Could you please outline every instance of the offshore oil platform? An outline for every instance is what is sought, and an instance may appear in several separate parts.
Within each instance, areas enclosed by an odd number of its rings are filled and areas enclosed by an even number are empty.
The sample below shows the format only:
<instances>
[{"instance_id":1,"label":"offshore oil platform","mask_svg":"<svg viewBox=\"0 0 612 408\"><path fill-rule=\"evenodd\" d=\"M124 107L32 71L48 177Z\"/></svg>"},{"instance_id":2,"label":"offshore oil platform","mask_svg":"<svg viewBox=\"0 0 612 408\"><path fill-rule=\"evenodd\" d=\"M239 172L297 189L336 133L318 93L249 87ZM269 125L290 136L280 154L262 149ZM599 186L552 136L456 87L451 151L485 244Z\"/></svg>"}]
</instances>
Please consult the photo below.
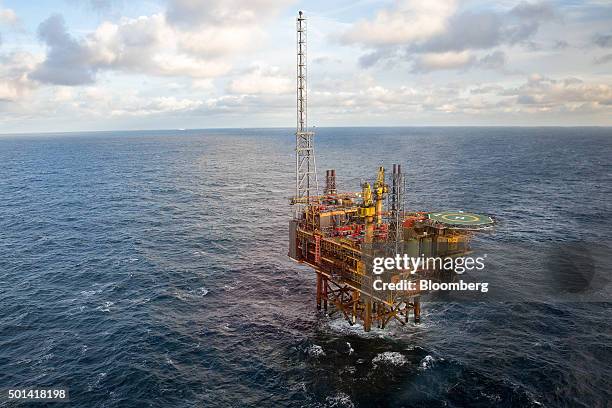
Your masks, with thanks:
<instances>
[{"instance_id":1,"label":"offshore oil platform","mask_svg":"<svg viewBox=\"0 0 612 408\"><path fill-rule=\"evenodd\" d=\"M371 184L364 181L359 192L340 192L336 186L336 170L326 170L324 194L319 194L314 147L314 132L307 128L307 77L306 18L300 10L297 19L297 119L295 169L295 196L290 200L295 210L289 224L289 257L313 268L316 273L316 303L318 311L322 309L332 314L340 311L351 325L361 321L365 331L370 331L373 324L384 329L392 320L406 325L412 309L415 323L420 322L421 299L423 293L419 290L387 291L373 291L374 277L371 272L371 259L374 252L400 253L416 256L458 257L470 251L469 242L474 232L491 228L495 222L489 217L460 211L426 212L409 211L404 208L405 182L401 164L393 164L389 185L383 167L379 167L375 181ZM416 275L408 270L394 270L387 278L392 282L415 279Z\"/></svg>"}]
</instances>

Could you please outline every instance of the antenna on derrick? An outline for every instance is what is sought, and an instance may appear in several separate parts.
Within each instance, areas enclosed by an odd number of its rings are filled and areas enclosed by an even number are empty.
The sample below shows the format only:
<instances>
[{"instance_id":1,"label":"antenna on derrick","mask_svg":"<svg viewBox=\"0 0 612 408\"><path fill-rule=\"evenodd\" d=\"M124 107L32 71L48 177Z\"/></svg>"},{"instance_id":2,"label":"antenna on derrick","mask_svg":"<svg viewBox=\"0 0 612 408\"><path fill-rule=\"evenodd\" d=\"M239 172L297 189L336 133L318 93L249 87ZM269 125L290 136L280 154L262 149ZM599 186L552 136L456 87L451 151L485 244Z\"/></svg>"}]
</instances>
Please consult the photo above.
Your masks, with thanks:
<instances>
[{"instance_id":1,"label":"antenna on derrick","mask_svg":"<svg viewBox=\"0 0 612 408\"><path fill-rule=\"evenodd\" d=\"M300 10L296 21L297 39L297 118L296 141L296 190L293 202L296 206L296 219L302 214L302 210L305 205L318 201L318 180L316 170L316 164L314 150L314 132L308 131L307 118L307 73L306 18Z\"/></svg>"}]
</instances>

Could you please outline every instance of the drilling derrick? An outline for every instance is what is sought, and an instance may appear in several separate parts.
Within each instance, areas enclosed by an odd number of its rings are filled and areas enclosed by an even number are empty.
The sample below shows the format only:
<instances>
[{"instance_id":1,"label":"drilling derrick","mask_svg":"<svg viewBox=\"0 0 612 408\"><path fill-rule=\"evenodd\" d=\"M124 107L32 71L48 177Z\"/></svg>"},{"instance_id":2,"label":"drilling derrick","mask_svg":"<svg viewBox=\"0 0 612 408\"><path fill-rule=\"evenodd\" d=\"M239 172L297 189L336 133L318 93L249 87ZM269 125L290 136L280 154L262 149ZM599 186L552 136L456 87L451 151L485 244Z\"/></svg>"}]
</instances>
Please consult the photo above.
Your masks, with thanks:
<instances>
[{"instance_id":1,"label":"drilling derrick","mask_svg":"<svg viewBox=\"0 0 612 408\"><path fill-rule=\"evenodd\" d=\"M302 11L300 11L296 20L297 42L297 118L296 141L296 178L295 195L292 202L296 205L295 212L296 219L301 216L303 209L314 200L318 201L318 182L314 149L314 132L308 130L307 117L307 32L306 19Z\"/></svg>"},{"instance_id":2,"label":"drilling derrick","mask_svg":"<svg viewBox=\"0 0 612 408\"><path fill-rule=\"evenodd\" d=\"M422 293L419 289L375 290L375 283L380 283L382 275L372 273L371 260L382 252L393 255L402 253L410 257L429 256L459 256L469 251L469 240L474 231L488 228L494 224L491 218L459 211L435 212L409 212L404 209L405 184L400 164L394 164L390 184L386 183L384 166L379 167L376 178L372 183L364 181L359 192L341 192L336 183L336 170L326 171L324 195L319 196L314 149L314 132L308 130L307 113L306 18L300 11L297 20L297 127L296 131L295 194L291 201L296 211L289 223L289 257L312 268L316 275L316 306L330 315L340 313L351 325L361 321L366 332L374 325L382 329L393 320L405 326L411 310L416 324L420 321L421 297ZM417 276L407 269L392 269L384 276L387 282L415 281Z\"/></svg>"}]
</instances>

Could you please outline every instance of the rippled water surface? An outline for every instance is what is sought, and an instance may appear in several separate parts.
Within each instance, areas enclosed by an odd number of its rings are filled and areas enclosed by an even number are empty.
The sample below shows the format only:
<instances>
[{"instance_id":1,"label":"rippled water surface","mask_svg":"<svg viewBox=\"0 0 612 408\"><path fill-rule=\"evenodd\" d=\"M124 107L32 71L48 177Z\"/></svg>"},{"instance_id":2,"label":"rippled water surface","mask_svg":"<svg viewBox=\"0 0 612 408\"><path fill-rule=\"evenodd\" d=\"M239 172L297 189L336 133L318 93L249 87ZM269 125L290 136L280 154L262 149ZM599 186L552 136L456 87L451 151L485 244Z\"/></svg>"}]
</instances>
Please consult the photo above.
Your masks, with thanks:
<instances>
[{"instance_id":1,"label":"rippled water surface","mask_svg":"<svg viewBox=\"0 0 612 408\"><path fill-rule=\"evenodd\" d=\"M423 323L365 334L336 316L317 315L314 305L314 273L287 258L287 224L294 167L292 130L257 130L118 132L113 133L1 136L0 146L0 387L65 385L70 389L72 407L172 406L176 407L309 406L328 407L607 406L611 393L612 334L609 303L430 303L423 306ZM556 248L610 246L612 179L612 128L374 128L370 129L319 129L316 141L318 169L336 168L340 189L357 189L361 180L374 178L377 165L402 162L408 179L410 209L462 209L491 214L500 222L495 234L479 236L472 245L505 266L508 290L537 271L551 267L546 257ZM612 272L604 257L593 260L600 271ZM515 261L536 253L529 265Z\"/></svg>"}]
</instances>

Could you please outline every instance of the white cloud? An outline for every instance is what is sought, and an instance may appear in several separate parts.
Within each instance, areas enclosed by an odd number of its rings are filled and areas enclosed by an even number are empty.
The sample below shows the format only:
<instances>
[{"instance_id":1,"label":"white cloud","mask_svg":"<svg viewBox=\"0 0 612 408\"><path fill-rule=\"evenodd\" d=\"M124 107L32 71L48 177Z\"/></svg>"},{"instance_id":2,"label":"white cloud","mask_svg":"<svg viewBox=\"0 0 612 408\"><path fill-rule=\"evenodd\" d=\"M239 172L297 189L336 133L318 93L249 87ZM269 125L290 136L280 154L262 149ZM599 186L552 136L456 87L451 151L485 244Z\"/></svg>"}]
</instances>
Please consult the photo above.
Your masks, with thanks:
<instances>
[{"instance_id":1,"label":"white cloud","mask_svg":"<svg viewBox=\"0 0 612 408\"><path fill-rule=\"evenodd\" d=\"M71 102L74 97L74 93L73 91L70 87L60 86L55 89L54 94L53 101L56 102L60 103Z\"/></svg>"},{"instance_id":2,"label":"white cloud","mask_svg":"<svg viewBox=\"0 0 612 408\"><path fill-rule=\"evenodd\" d=\"M606 54L602 56L594 58L593 62L598 65L607 63L612 62L612 53L608 54Z\"/></svg>"},{"instance_id":3,"label":"white cloud","mask_svg":"<svg viewBox=\"0 0 612 408\"><path fill-rule=\"evenodd\" d=\"M180 41L182 34L166 23L163 13L150 16L144 16L134 19L123 19L118 23L104 22L92 33L85 38L80 40L73 37L68 33L63 18L58 15L53 16L45 21L39 28L39 35L47 44L49 48L46 60L36 68L31 77L42 82L65 85L80 85L95 82L96 73L101 70L111 70L159 76L185 76L193 78L209 78L227 73L232 65L220 58L203 58L180 49Z\"/></svg>"},{"instance_id":4,"label":"white cloud","mask_svg":"<svg viewBox=\"0 0 612 408\"><path fill-rule=\"evenodd\" d=\"M255 49L252 44L260 44L265 35L263 27L270 17L277 13L287 2L278 0L247 0L211 1L204 6L201 1L183 0L169 1L168 11L136 18L123 18L117 23L106 21L101 24L91 33L83 38L75 38L69 32L61 15L51 16L39 26L39 36L48 46L47 59L36 68L31 77L41 82L64 85L81 85L95 82L97 73L102 70L110 70L160 76L183 76L193 78L214 78L228 73L232 65L231 58L244 51Z\"/></svg>"},{"instance_id":5,"label":"white cloud","mask_svg":"<svg viewBox=\"0 0 612 408\"><path fill-rule=\"evenodd\" d=\"M181 98L173 96L161 96L151 97L143 95L134 90L127 89L120 94L99 86L88 86L80 88L56 87L53 96L53 100L58 108L52 111L55 115L59 110L66 114L72 113L87 117L139 117L165 113L190 112L205 104L201 100L189 98Z\"/></svg>"},{"instance_id":6,"label":"white cloud","mask_svg":"<svg viewBox=\"0 0 612 408\"><path fill-rule=\"evenodd\" d=\"M507 57L503 51L495 51L489 54L485 54L480 57L469 51L465 50L460 52L453 51L438 53L430 53L420 54L414 57L412 72L426 72L442 70L451 70L477 68L486 69L503 70L505 66Z\"/></svg>"},{"instance_id":7,"label":"white cloud","mask_svg":"<svg viewBox=\"0 0 612 408\"><path fill-rule=\"evenodd\" d=\"M503 95L516 96L517 103L531 109L541 109L545 110L556 109L575 110L579 107L584 108L585 104L593 109L599 109L612 110L612 85L603 83L589 83L577 78L553 79L536 74L531 76L527 82L519 87L508 89L502 92Z\"/></svg>"},{"instance_id":8,"label":"white cloud","mask_svg":"<svg viewBox=\"0 0 612 408\"><path fill-rule=\"evenodd\" d=\"M190 28L208 25L217 26L222 25L226 26L255 25L265 21L276 16L279 11L284 7L292 3L292 0L208 0L204 2L201 0L169 0L167 12L168 21L172 24Z\"/></svg>"},{"instance_id":9,"label":"white cloud","mask_svg":"<svg viewBox=\"0 0 612 408\"><path fill-rule=\"evenodd\" d=\"M87 47L91 50L92 60L92 65L107 69L111 69L165 76L186 76L194 78L203 78L214 77L225 73L230 69L230 64L218 58L204 58L181 47L185 34L168 25L163 14L150 15L132 19L124 19L117 24L107 22L100 25L94 33L87 38ZM221 47L224 39L212 37L207 40L218 45L215 47Z\"/></svg>"},{"instance_id":10,"label":"white cloud","mask_svg":"<svg viewBox=\"0 0 612 408\"><path fill-rule=\"evenodd\" d=\"M286 94L294 92L294 88L292 79L289 75L282 73L278 67L264 67L260 65L256 65L247 72L239 75L229 83L228 92L236 94Z\"/></svg>"},{"instance_id":11,"label":"white cloud","mask_svg":"<svg viewBox=\"0 0 612 408\"><path fill-rule=\"evenodd\" d=\"M7 8L2 8L1 3L0 6L0 24L12 25L16 25L17 24L19 20L16 14L13 9Z\"/></svg>"},{"instance_id":12,"label":"white cloud","mask_svg":"<svg viewBox=\"0 0 612 408\"><path fill-rule=\"evenodd\" d=\"M340 36L341 42L349 44L356 43L369 51L359 59L362 67L370 67L382 60L416 60L415 69L419 71L428 71L430 66L436 69L446 69L461 68L472 63L465 56L465 51L486 50L504 45L529 44L529 39L535 35L543 22L553 19L556 15L551 6L545 3L520 3L506 10L484 8L473 10L466 8L466 2L460 8L452 1L405 1L398 1L394 9L384 9L378 12L373 20L364 20L357 22ZM501 54L497 54L495 60L490 60L488 65L494 64L498 66L506 60L499 60Z\"/></svg>"},{"instance_id":13,"label":"white cloud","mask_svg":"<svg viewBox=\"0 0 612 408\"><path fill-rule=\"evenodd\" d=\"M260 42L264 37L264 31L259 27L247 27L219 28L213 27L212 28L206 27L193 31L182 31L178 30L174 32L178 47L183 51L190 54L203 57L216 58L222 57L246 50L254 44Z\"/></svg>"},{"instance_id":14,"label":"white cloud","mask_svg":"<svg viewBox=\"0 0 612 408\"><path fill-rule=\"evenodd\" d=\"M311 118L324 117L328 120L351 117L357 119L370 118L379 118L402 123L402 118L428 117L437 119L438 123L447 123L454 118L470 119L475 123L494 121L500 118L512 117L516 124L528 124L544 113L560 123L589 115L612 115L612 85L599 82L589 82L576 78L553 79L537 75L533 75L517 85L490 83L481 84L476 88L468 83L464 84L441 84L412 86L402 85L393 87L377 84L370 79L348 80L336 83L333 89L326 91L315 91L310 94L314 104L311 110Z\"/></svg>"},{"instance_id":15,"label":"white cloud","mask_svg":"<svg viewBox=\"0 0 612 408\"><path fill-rule=\"evenodd\" d=\"M376 46L399 45L409 42L424 40L445 30L448 18L456 11L456 2L452 0L440 0L436 1L420 0L397 0L394 9L384 9L378 12L372 20L362 20L358 22L341 36L341 40L346 43L355 43L367 46Z\"/></svg>"},{"instance_id":16,"label":"white cloud","mask_svg":"<svg viewBox=\"0 0 612 408\"><path fill-rule=\"evenodd\" d=\"M18 101L35 88L35 84L28 78L28 73L32 70L36 63L36 59L32 54L25 52L10 52L12 53L0 56L0 101L13 102Z\"/></svg>"},{"instance_id":17,"label":"white cloud","mask_svg":"<svg viewBox=\"0 0 612 408\"><path fill-rule=\"evenodd\" d=\"M467 51L463 51L461 52L429 53L418 56L415 62L415 71L426 71L435 70L454 69L466 67L468 65L473 63L474 57Z\"/></svg>"},{"instance_id":18,"label":"white cloud","mask_svg":"<svg viewBox=\"0 0 612 408\"><path fill-rule=\"evenodd\" d=\"M203 101L186 98L178 98L173 96L167 97L157 97L150 99L137 96L133 96L130 100L125 101L110 111L110 115L115 116L145 116L159 114L170 114L179 112L192 111L203 105Z\"/></svg>"}]
</instances>

